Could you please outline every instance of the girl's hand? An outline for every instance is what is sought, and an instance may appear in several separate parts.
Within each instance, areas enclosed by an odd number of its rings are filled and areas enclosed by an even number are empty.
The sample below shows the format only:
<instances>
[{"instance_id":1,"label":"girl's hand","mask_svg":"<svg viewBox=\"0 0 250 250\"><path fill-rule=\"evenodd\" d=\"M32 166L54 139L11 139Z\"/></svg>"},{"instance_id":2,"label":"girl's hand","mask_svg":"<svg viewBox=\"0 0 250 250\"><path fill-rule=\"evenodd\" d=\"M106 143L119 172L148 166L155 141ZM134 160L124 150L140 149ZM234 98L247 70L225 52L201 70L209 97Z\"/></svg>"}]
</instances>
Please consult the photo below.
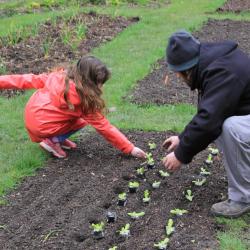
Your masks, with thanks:
<instances>
[{"instance_id":1,"label":"girl's hand","mask_svg":"<svg viewBox=\"0 0 250 250\"><path fill-rule=\"evenodd\" d=\"M135 157L142 158L146 158L146 153L144 151L137 147L134 147L132 151L131 150L131 155Z\"/></svg>"},{"instance_id":2,"label":"girl's hand","mask_svg":"<svg viewBox=\"0 0 250 250\"><path fill-rule=\"evenodd\" d=\"M164 141L163 145L162 146L166 148L168 152L169 152L176 149L179 144L180 141L178 136L172 136L170 137Z\"/></svg>"}]
</instances>

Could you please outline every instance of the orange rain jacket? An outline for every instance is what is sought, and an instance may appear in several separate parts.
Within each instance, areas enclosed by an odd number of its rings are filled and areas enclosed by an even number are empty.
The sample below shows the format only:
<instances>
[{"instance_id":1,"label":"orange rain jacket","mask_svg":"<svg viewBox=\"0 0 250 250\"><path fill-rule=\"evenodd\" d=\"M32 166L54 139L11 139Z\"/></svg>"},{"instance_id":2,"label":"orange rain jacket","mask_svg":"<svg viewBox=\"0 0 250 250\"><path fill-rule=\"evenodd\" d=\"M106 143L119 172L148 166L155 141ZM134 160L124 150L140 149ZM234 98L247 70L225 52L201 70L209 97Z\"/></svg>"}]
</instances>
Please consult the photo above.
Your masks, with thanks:
<instances>
[{"instance_id":1,"label":"orange rain jacket","mask_svg":"<svg viewBox=\"0 0 250 250\"><path fill-rule=\"evenodd\" d=\"M48 74L42 74L36 75L32 74L14 75L10 75L0 76L0 89L30 89L34 88L38 90L30 97L25 109L25 124L32 141L39 142L46 138L64 134L73 130L77 130L87 125L91 125L109 142L118 149L125 153L130 153L134 147L134 146L117 128L110 124L108 120L100 113L84 115L81 110L80 105L80 101L74 82L70 81L70 87L68 95L69 101L74 105L75 109L70 111L64 98L65 78L65 72L61 71Z\"/></svg>"}]
</instances>

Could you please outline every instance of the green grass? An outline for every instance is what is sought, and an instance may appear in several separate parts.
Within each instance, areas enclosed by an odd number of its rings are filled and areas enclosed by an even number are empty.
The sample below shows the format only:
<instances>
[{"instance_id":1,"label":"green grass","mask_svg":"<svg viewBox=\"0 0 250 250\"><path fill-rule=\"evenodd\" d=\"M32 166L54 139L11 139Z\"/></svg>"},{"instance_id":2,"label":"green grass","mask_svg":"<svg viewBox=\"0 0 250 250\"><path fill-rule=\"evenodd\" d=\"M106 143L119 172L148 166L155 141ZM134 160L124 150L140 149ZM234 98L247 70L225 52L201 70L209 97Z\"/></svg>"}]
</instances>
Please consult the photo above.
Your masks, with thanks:
<instances>
[{"instance_id":1,"label":"green grass","mask_svg":"<svg viewBox=\"0 0 250 250\"><path fill-rule=\"evenodd\" d=\"M127 95L135 85L137 81L141 79L151 71L151 66L160 58L164 57L167 40L171 33L179 29L184 28L190 31L199 30L209 17L237 19L236 18L248 19L250 14L238 15L227 14L219 15L204 14L213 12L218 7L223 4L224 0L172 0L172 4L168 7L164 6L160 8L150 9L143 7L129 8L123 5L118 7L94 7L84 8L84 12L94 8L97 12L116 16L120 15L127 16L139 16L141 19L139 23L132 26L123 32L114 40L94 50L93 54L105 61L112 71L112 78L105 87L105 97L109 107L115 106L117 111L109 115L110 121L121 129L139 129L147 131L164 131L168 130L181 131L185 125L191 118L196 109L190 105L168 105L159 107L153 104L141 107L137 106L122 98ZM34 173L34 169L42 165L46 158L37 145L30 142L24 127L22 113L30 94L30 93L8 100L0 97L0 139L5 146L0 148L0 194L3 194L23 177ZM249 243L242 237L243 221L239 220L227 220L228 231L219 233L218 237L220 241L220 250L230 250L247 249ZM61 12L47 13L18 16L9 19L2 19L0 25L0 36L7 35L12 24L12 31L20 27L37 23L61 14ZM76 10L69 8L68 13Z\"/></svg>"}]
</instances>

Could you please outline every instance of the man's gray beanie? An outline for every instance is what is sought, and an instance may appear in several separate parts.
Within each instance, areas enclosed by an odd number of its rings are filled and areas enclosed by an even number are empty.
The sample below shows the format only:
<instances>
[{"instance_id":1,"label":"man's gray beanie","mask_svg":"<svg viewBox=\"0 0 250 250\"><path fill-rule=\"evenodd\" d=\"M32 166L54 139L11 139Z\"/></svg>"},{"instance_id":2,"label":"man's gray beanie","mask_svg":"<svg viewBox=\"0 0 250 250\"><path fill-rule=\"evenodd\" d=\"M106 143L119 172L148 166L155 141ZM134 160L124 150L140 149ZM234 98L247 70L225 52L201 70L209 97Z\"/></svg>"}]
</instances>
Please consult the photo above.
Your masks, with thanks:
<instances>
[{"instance_id":1,"label":"man's gray beanie","mask_svg":"<svg viewBox=\"0 0 250 250\"><path fill-rule=\"evenodd\" d=\"M178 31L180 32L173 33L171 37L170 36L169 41L166 52L167 63L170 70L177 72L179 72L187 70L191 68L197 64L199 60L200 44L200 42L189 33L186 31Z\"/></svg>"}]
</instances>

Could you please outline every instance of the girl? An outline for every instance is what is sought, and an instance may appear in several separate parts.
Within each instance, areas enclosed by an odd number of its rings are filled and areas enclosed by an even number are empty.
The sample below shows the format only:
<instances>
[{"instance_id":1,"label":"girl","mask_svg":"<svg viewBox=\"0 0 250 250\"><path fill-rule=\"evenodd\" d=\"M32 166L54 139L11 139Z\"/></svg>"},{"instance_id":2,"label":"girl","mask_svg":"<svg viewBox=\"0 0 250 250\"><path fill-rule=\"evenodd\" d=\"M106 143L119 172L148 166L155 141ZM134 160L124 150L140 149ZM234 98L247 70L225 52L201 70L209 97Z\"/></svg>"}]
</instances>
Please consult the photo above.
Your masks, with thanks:
<instances>
[{"instance_id":1,"label":"girl","mask_svg":"<svg viewBox=\"0 0 250 250\"><path fill-rule=\"evenodd\" d=\"M101 97L103 84L109 79L110 73L106 66L98 59L92 56L83 56L77 63L66 71L62 70L46 74L42 74L36 75L32 74L0 76L0 89L16 88L19 89L27 89L36 88L37 90L30 98L25 109L25 122L26 128L32 141L39 142L40 146L47 151L52 153L56 157L64 159L67 155L63 148L68 149L73 149L78 146L67 138L71 135L88 124L92 126L109 142L118 149L125 153L130 154L136 157L145 158L145 152L139 148L134 146L125 136L104 117L103 112L105 105L104 101Z\"/></svg>"}]
</instances>

